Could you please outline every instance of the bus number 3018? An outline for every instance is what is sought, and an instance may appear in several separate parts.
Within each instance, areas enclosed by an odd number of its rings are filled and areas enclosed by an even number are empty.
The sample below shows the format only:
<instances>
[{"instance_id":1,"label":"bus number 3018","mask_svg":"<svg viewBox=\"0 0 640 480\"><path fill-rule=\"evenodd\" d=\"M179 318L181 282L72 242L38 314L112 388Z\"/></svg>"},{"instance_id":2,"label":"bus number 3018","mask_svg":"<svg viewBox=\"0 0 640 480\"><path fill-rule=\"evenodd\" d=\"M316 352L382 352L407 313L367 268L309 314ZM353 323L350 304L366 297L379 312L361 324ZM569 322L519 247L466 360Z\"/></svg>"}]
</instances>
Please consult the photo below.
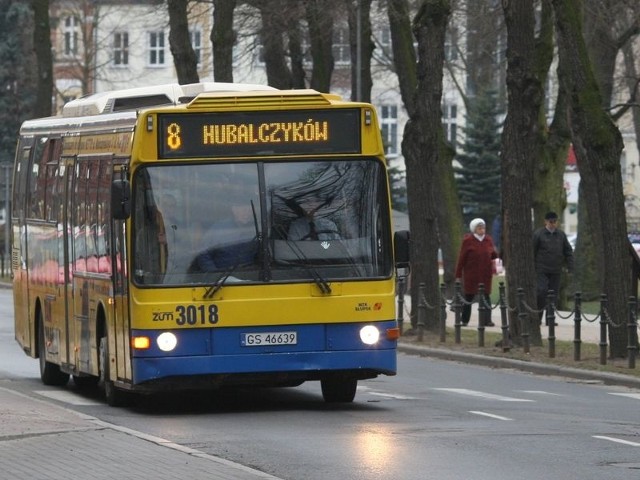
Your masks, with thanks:
<instances>
[{"instance_id":1,"label":"bus number 3018","mask_svg":"<svg viewBox=\"0 0 640 480\"><path fill-rule=\"evenodd\" d=\"M218 307L214 303L207 306L203 305L195 306L197 305L178 305L176 308L177 315L176 324L180 326L185 325L196 325L215 324L219 321L218 312Z\"/></svg>"}]
</instances>

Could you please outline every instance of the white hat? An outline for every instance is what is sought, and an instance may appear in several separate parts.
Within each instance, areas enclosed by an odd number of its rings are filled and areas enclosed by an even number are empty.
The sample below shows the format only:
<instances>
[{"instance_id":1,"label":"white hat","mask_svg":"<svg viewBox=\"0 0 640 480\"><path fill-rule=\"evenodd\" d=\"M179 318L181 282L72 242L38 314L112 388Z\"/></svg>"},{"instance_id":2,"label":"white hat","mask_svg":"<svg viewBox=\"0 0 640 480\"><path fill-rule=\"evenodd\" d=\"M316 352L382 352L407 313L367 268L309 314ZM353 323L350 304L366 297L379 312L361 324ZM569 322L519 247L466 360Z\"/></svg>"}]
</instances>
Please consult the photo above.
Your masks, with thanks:
<instances>
[{"instance_id":1,"label":"white hat","mask_svg":"<svg viewBox=\"0 0 640 480\"><path fill-rule=\"evenodd\" d=\"M480 225L486 225L484 220L481 218L474 218L470 223L469 227L471 232L474 233L475 233L476 228Z\"/></svg>"}]
</instances>

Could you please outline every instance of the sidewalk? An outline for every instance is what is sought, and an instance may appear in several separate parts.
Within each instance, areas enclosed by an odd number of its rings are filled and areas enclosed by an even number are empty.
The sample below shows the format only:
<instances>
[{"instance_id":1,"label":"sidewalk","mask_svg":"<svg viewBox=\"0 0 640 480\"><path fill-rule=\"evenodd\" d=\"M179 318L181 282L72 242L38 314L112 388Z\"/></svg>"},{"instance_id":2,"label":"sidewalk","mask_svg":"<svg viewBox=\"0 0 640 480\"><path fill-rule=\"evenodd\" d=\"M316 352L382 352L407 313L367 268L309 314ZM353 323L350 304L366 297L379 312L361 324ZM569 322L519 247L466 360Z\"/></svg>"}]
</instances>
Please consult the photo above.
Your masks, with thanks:
<instances>
[{"instance_id":1,"label":"sidewalk","mask_svg":"<svg viewBox=\"0 0 640 480\"><path fill-rule=\"evenodd\" d=\"M64 478L138 480L144 479L169 480L184 478L191 480L278 480L277 477L186 447L165 440L111 424L17 392L5 387L10 385L10 381L0 381L0 477L15 480L59 480Z\"/></svg>"}]
</instances>

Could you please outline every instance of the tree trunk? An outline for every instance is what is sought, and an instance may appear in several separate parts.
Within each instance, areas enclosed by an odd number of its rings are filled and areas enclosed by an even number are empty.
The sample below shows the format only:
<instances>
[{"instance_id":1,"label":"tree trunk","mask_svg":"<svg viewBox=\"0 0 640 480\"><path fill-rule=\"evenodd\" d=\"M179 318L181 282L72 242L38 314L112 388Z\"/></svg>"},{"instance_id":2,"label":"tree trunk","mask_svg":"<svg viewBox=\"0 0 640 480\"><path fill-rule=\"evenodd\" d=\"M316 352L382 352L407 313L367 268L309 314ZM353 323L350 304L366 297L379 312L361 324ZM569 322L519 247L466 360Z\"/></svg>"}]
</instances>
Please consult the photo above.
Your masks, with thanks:
<instances>
[{"instance_id":1,"label":"tree trunk","mask_svg":"<svg viewBox=\"0 0 640 480\"><path fill-rule=\"evenodd\" d=\"M51 33L49 21L49 0L32 0L32 7L34 14L34 31L33 36L35 53L36 53L38 77L37 86L37 96L33 113L35 117L43 117L50 116L52 112L53 78L53 64L51 38Z\"/></svg>"},{"instance_id":2,"label":"tree trunk","mask_svg":"<svg viewBox=\"0 0 640 480\"><path fill-rule=\"evenodd\" d=\"M565 210L567 204L564 183L564 176L571 139L567 119L567 96L563 88L559 86L552 122L547 129L546 112L544 102L540 106L539 122L544 144L535 169L534 205L533 214L535 226L543 226L545 212L554 211L560 214ZM553 58L555 45L554 40L553 9L550 0L543 0L541 9L539 34L536 42L535 63L535 69L542 85L546 84ZM568 282L567 277L563 276L561 280L560 290L557 294L557 306L561 309L570 309L567 300L567 295L575 293L575 282Z\"/></svg>"},{"instance_id":3,"label":"tree trunk","mask_svg":"<svg viewBox=\"0 0 640 480\"><path fill-rule=\"evenodd\" d=\"M602 107L602 99L591 66L583 38L579 2L575 0L552 0L556 18L559 58L559 77L570 98L569 118L578 166L584 186L585 200L594 238L596 253L600 259L607 259L604 263L603 290L608 299L608 309L603 313L609 324L610 353L612 357L625 357L627 343L628 297L631 293L631 267L626 230L626 223L620 164L620 156L623 146L620 132Z\"/></svg>"},{"instance_id":4,"label":"tree trunk","mask_svg":"<svg viewBox=\"0 0 640 480\"><path fill-rule=\"evenodd\" d=\"M415 327L419 283L428 284L429 303L433 308L439 300L438 291L438 242L442 251L444 270L444 280L450 296L454 277L454 269L462 234L461 228L462 220L461 211L451 164L453 152L445 142L441 126L442 69L444 54L444 32L440 30L446 27L446 19L436 18L449 8L449 2L423 2L420 10L422 17L417 16L415 31L420 33L423 45L420 51L420 64L417 63L410 27L409 9L407 0L389 0L387 4L395 69L398 78L402 100L411 120L405 127L402 148L406 167L407 191L412 240L411 256L412 282L412 323ZM430 310L429 322L433 327L437 321L436 311ZM434 18L428 28L429 21L425 19L433 13ZM436 148L429 146L435 141ZM430 69L427 65L437 66Z\"/></svg>"},{"instance_id":5,"label":"tree trunk","mask_svg":"<svg viewBox=\"0 0 640 480\"><path fill-rule=\"evenodd\" d=\"M351 100L371 103L371 91L373 82L371 75L371 59L375 46L372 40L372 30L370 16L370 12L372 0L347 0L346 5L348 12L348 17L350 37L351 61ZM358 13L360 13L360 19L358 23ZM360 46L360 52L357 51Z\"/></svg>"},{"instance_id":6,"label":"tree trunk","mask_svg":"<svg viewBox=\"0 0 640 480\"><path fill-rule=\"evenodd\" d=\"M440 145L440 158L437 164L436 185L437 189L436 193L437 197L436 205L437 211L438 238L442 257L443 274L442 279L445 285L448 298L452 297L455 284L455 268L463 234L462 227L463 221L461 208L452 163L455 153L454 149L441 140Z\"/></svg>"},{"instance_id":7,"label":"tree trunk","mask_svg":"<svg viewBox=\"0 0 640 480\"><path fill-rule=\"evenodd\" d=\"M594 301L599 300L602 292L602 288L601 279L603 278L604 262L602 257L596 254L593 231L587 212L586 201L582 201L578 203L578 233L574 258L574 274L576 291L581 292L581 297L583 302ZM586 199L585 185L581 180L578 190L579 199Z\"/></svg>"},{"instance_id":8,"label":"tree trunk","mask_svg":"<svg viewBox=\"0 0 640 480\"><path fill-rule=\"evenodd\" d=\"M288 4L287 27L287 34L289 42L289 51L291 66L292 88L297 89L302 89L306 88L306 73L304 67L304 54L302 46L302 34L300 28L300 21L303 15L303 5L297 0L289 0Z\"/></svg>"},{"instance_id":9,"label":"tree trunk","mask_svg":"<svg viewBox=\"0 0 640 480\"><path fill-rule=\"evenodd\" d=\"M292 87L291 73L287 65L283 37L286 31L285 23L282 17L283 7L283 0L279 0L263 6L262 1L259 6L262 20L261 37L268 85L280 89L288 89Z\"/></svg>"},{"instance_id":10,"label":"tree trunk","mask_svg":"<svg viewBox=\"0 0 640 480\"><path fill-rule=\"evenodd\" d=\"M467 64L467 82L465 95L470 98L479 95L484 91L498 91L500 66L497 61L496 48L500 40L501 30L499 11L499 3L489 0L473 0L467 2L466 26ZM504 101L499 98L496 99L500 102L500 110L504 109Z\"/></svg>"},{"instance_id":11,"label":"tree trunk","mask_svg":"<svg viewBox=\"0 0 640 480\"><path fill-rule=\"evenodd\" d=\"M427 329L434 330L438 327L440 294L437 257L438 253L437 199L438 165L442 161L440 148L443 136L441 114L442 82L444 58L444 46L445 32L450 12L449 0L424 0L420 5L414 21L413 31L418 43L417 87L414 94L415 110L406 126L402 146L403 153L407 164L407 189L410 202L409 214L412 233L411 251L412 299L416 306L421 299L427 303L425 323ZM418 295L421 283L425 286L425 299Z\"/></svg>"},{"instance_id":12,"label":"tree trunk","mask_svg":"<svg viewBox=\"0 0 640 480\"><path fill-rule=\"evenodd\" d=\"M503 259L505 264L509 301L509 305L516 305L516 293L518 288L523 288L525 303L535 309L534 261L533 256L531 210L533 204L532 183L534 176L534 167L541 144L538 117L543 97L542 85L534 70L533 57L535 39L534 32L535 25L533 3L516 0L502 0L507 30L507 64L508 113L505 122L502 141L502 157ZM541 339L538 316L529 310L526 318L531 335L532 344L541 346ZM516 342L522 333L520 321L512 316L509 322L512 336Z\"/></svg>"},{"instance_id":13,"label":"tree trunk","mask_svg":"<svg viewBox=\"0 0 640 480\"><path fill-rule=\"evenodd\" d=\"M539 128L544 137L545 143L535 170L534 207L534 223L541 226L546 212L551 211L562 212L566 206L566 193L564 187L564 174L570 141L570 132L567 122L567 105L566 92L559 87L552 123L547 130L545 104L540 103ZM546 83L553 58L554 49L553 20L553 12L550 0L543 0L541 11L540 31L536 43L534 68L542 85Z\"/></svg>"},{"instance_id":14,"label":"tree trunk","mask_svg":"<svg viewBox=\"0 0 640 480\"><path fill-rule=\"evenodd\" d=\"M416 55L413 44L413 37L411 31L411 24L409 14L409 9L407 0L388 0L388 14L392 44L393 59L396 73L398 78L401 98L409 116L411 116L415 108L414 101L414 96L417 82L416 65Z\"/></svg>"},{"instance_id":15,"label":"tree trunk","mask_svg":"<svg viewBox=\"0 0 640 480\"><path fill-rule=\"evenodd\" d=\"M210 36L213 54L214 82L233 82L233 47L236 36L233 26L234 12L236 4L236 0L214 0L213 20L213 24Z\"/></svg>"},{"instance_id":16,"label":"tree trunk","mask_svg":"<svg viewBox=\"0 0 640 480\"><path fill-rule=\"evenodd\" d=\"M199 77L197 69L197 59L190 39L187 12L187 6L188 0L168 0L169 25L170 25L169 41L179 84L199 83Z\"/></svg>"},{"instance_id":17,"label":"tree trunk","mask_svg":"<svg viewBox=\"0 0 640 480\"><path fill-rule=\"evenodd\" d=\"M305 2L310 35L311 53L313 60L312 74L310 84L311 88L321 92L330 92L331 80L334 66L334 62L332 50L333 36L333 23L331 3L321 0L306 0Z\"/></svg>"},{"instance_id":18,"label":"tree trunk","mask_svg":"<svg viewBox=\"0 0 640 480\"><path fill-rule=\"evenodd\" d=\"M640 98L640 76L637 70L635 62L636 56L631 45L627 44L623 49L626 72L627 83L629 92L629 104L638 104ZM635 136L637 153L640 154L640 109L634 107L631 111L633 122L633 129ZM640 220L638 216L640 212L636 212L636 221Z\"/></svg>"}]
</instances>

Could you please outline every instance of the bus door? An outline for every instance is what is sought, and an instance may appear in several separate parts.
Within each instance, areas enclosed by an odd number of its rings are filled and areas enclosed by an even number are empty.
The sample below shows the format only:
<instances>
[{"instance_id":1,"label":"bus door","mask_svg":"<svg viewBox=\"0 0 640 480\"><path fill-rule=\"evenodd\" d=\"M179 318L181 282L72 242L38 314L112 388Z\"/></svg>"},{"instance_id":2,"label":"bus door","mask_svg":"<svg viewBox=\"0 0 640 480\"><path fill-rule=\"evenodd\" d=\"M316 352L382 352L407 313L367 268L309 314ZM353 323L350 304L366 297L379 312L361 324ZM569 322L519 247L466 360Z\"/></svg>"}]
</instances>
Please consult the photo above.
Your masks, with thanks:
<instances>
[{"instance_id":1,"label":"bus door","mask_svg":"<svg viewBox=\"0 0 640 480\"><path fill-rule=\"evenodd\" d=\"M114 282L113 286L114 304L115 308L114 323L109 326L111 332L115 333L115 349L117 374L117 378L131 380L132 376L130 356L130 328L128 278L128 254L126 236L126 222L122 220L112 220L111 231L111 241L112 269ZM114 164L113 175L108 177L111 179L119 178L121 166Z\"/></svg>"},{"instance_id":2,"label":"bus door","mask_svg":"<svg viewBox=\"0 0 640 480\"><path fill-rule=\"evenodd\" d=\"M31 326L33 325L31 308L29 299L27 257L26 202L28 189L29 167L29 160L32 149L33 139L21 139L13 182L14 188L13 192L12 217L12 248L11 257L12 261L13 283L15 333L16 339L25 351L29 351L33 355L35 351L35 336L31 335Z\"/></svg>"},{"instance_id":3,"label":"bus door","mask_svg":"<svg viewBox=\"0 0 640 480\"><path fill-rule=\"evenodd\" d=\"M62 282L62 296L64 300L65 322L65 335L66 355L63 360L67 365L71 364L75 365L75 358L71 356L75 350L72 345L75 340L74 306L73 275L73 243L74 239L73 230L73 182L75 161L73 157L61 158L60 167L60 172L58 180L60 182L59 197L64 199L60 206L58 226L59 251L62 257L60 262L63 267L62 271L63 277Z\"/></svg>"}]
</instances>

